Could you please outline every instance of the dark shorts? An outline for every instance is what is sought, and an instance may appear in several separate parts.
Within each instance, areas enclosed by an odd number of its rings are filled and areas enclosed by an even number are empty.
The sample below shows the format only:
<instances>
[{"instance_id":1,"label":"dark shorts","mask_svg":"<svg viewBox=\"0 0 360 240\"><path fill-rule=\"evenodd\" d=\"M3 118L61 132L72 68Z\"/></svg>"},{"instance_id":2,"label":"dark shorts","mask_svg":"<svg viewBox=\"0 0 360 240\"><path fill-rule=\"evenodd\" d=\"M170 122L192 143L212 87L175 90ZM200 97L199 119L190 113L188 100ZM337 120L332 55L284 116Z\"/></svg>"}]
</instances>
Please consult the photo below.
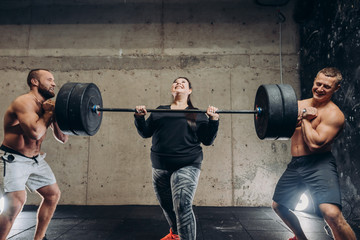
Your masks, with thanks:
<instances>
[{"instance_id":1,"label":"dark shorts","mask_svg":"<svg viewBox=\"0 0 360 240\"><path fill-rule=\"evenodd\" d=\"M288 208L289 209L294 210L302 194L307 190L309 190L314 203L317 206L322 203L329 203L337 205L341 208L341 196L339 184L339 180L337 170L336 161L331 152L322 153L298 157L293 157L287 168L279 180L276 187L273 198L275 202Z\"/></svg>"}]
</instances>

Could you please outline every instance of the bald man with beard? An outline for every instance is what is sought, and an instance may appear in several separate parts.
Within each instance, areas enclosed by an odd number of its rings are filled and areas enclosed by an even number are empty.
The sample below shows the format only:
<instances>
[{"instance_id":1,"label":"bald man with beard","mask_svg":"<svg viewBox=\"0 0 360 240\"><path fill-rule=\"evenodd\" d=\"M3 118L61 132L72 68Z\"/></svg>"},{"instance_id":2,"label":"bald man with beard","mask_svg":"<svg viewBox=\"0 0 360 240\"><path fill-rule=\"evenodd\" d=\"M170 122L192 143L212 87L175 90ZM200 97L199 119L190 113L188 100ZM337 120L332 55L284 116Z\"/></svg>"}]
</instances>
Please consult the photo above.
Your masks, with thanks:
<instances>
[{"instance_id":1,"label":"bald man with beard","mask_svg":"<svg viewBox=\"0 0 360 240\"><path fill-rule=\"evenodd\" d=\"M29 72L27 81L30 91L16 98L6 110L4 118L4 138L0 148L3 153L2 159L4 164L4 197L7 205L0 216L0 240L5 240L17 216L21 211L26 201L26 187L31 191L35 191L41 196L42 200L38 210L36 227L34 240L46 239L45 234L56 207L60 198L60 191L53 173L50 167L45 160L46 153L41 151L41 144L45 138L48 127L52 129L54 137L60 142L64 143L68 141L68 136L63 134L60 130L56 120L54 112L55 108L55 103L52 99L55 95L54 90L56 86L54 76L49 70L43 69L34 69Z\"/></svg>"}]
</instances>

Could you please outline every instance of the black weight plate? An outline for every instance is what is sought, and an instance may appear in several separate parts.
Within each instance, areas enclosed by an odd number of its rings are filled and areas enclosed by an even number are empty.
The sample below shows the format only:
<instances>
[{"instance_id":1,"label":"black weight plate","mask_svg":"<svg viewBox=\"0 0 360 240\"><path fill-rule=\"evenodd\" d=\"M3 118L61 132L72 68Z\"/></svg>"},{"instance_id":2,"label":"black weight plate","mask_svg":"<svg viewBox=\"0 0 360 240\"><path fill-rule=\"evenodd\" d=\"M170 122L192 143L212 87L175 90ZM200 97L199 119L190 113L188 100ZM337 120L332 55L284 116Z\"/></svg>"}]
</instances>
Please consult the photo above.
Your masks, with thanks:
<instances>
[{"instance_id":1,"label":"black weight plate","mask_svg":"<svg viewBox=\"0 0 360 240\"><path fill-rule=\"evenodd\" d=\"M73 133L70 128L68 112L69 104L70 97L73 89L77 83L71 82L67 83L65 83L60 89L57 95L55 105L55 112L56 120L59 126L59 127L63 133L69 135L73 135Z\"/></svg>"},{"instance_id":2,"label":"black weight plate","mask_svg":"<svg viewBox=\"0 0 360 240\"><path fill-rule=\"evenodd\" d=\"M283 101L283 122L282 127L279 132L279 137L286 139L291 138L296 128L297 119L298 115L298 106L297 97L295 92L291 85L285 84L279 84L278 87L279 88L282 95Z\"/></svg>"},{"instance_id":3,"label":"black weight plate","mask_svg":"<svg viewBox=\"0 0 360 240\"><path fill-rule=\"evenodd\" d=\"M102 111L98 114L92 111L91 109L94 105L98 105L102 108L102 99L100 91L96 85L92 83L78 83L74 88L70 97L69 112L70 125L72 130L75 135L86 136L91 136L95 134L99 129L101 124L102 118Z\"/></svg>"},{"instance_id":4,"label":"black weight plate","mask_svg":"<svg viewBox=\"0 0 360 240\"><path fill-rule=\"evenodd\" d=\"M258 89L256 94L254 107L256 110L259 106L262 110L261 114L255 114L254 117L255 128L257 135L260 139L265 139L274 140L279 137L279 131L282 127L283 119L283 102L281 93L279 88L274 84L267 85L261 85Z\"/></svg>"},{"instance_id":5,"label":"black weight plate","mask_svg":"<svg viewBox=\"0 0 360 240\"><path fill-rule=\"evenodd\" d=\"M86 134L91 136L95 134L99 129L101 124L102 118L102 112L97 113L91 110L94 105L99 105L102 109L103 105L102 100L101 93L97 86L95 84L91 83L87 88L82 100L81 105L81 111L83 123L83 125L87 127L85 128Z\"/></svg>"}]
</instances>

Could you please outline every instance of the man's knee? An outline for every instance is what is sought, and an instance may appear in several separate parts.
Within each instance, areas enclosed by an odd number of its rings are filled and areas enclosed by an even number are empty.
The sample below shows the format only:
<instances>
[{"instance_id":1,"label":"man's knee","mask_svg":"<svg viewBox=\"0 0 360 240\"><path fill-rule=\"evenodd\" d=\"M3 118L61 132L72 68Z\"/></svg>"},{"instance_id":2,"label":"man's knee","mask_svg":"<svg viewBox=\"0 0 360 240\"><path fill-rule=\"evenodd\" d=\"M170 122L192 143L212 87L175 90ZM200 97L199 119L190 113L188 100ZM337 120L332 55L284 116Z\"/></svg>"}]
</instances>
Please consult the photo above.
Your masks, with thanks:
<instances>
[{"instance_id":1,"label":"man's knee","mask_svg":"<svg viewBox=\"0 0 360 240\"><path fill-rule=\"evenodd\" d=\"M49 206L51 206L55 207L57 205L59 201L61 196L61 192L59 191L55 191L57 192L53 192L45 195L42 195L43 199L43 203Z\"/></svg>"},{"instance_id":2,"label":"man's knee","mask_svg":"<svg viewBox=\"0 0 360 240\"><path fill-rule=\"evenodd\" d=\"M50 194L45 195L44 198L47 201L57 204L59 201L61 196L61 192L58 188L56 191L54 191Z\"/></svg>"},{"instance_id":3,"label":"man's knee","mask_svg":"<svg viewBox=\"0 0 360 240\"><path fill-rule=\"evenodd\" d=\"M283 206L274 201L273 201L272 205L272 209L277 213L281 212L285 210L289 210L287 209Z\"/></svg>"},{"instance_id":4,"label":"man's knee","mask_svg":"<svg viewBox=\"0 0 360 240\"><path fill-rule=\"evenodd\" d=\"M18 198L12 199L7 198L6 201L5 210L4 208L3 214L6 215L11 222L15 220L16 216L20 213L25 203L26 199L22 199Z\"/></svg>"},{"instance_id":5,"label":"man's knee","mask_svg":"<svg viewBox=\"0 0 360 240\"><path fill-rule=\"evenodd\" d=\"M38 189L37 191L42 197L44 200L45 201L51 203L55 203L55 204L59 201L61 196L61 192L57 184L52 185L48 186Z\"/></svg>"},{"instance_id":6,"label":"man's knee","mask_svg":"<svg viewBox=\"0 0 360 240\"><path fill-rule=\"evenodd\" d=\"M272 209L275 211L277 211L279 206L274 200L272 203Z\"/></svg>"},{"instance_id":7,"label":"man's knee","mask_svg":"<svg viewBox=\"0 0 360 240\"><path fill-rule=\"evenodd\" d=\"M331 204L321 204L320 207L323 217L328 224L334 226L334 225L338 225L345 221L345 220L339 207L335 205Z\"/></svg>"}]
</instances>

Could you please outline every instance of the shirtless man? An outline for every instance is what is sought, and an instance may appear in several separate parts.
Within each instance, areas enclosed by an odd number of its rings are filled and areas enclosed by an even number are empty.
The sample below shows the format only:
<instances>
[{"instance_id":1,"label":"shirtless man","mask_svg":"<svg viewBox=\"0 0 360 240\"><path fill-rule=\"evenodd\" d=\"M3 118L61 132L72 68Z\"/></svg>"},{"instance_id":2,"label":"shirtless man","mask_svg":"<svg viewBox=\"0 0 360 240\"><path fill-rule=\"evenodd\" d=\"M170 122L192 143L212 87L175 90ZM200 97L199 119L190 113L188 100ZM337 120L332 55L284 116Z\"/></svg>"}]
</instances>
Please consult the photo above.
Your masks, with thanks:
<instances>
[{"instance_id":1,"label":"shirtless man","mask_svg":"<svg viewBox=\"0 0 360 240\"><path fill-rule=\"evenodd\" d=\"M56 85L53 76L48 70L42 69L37 69L29 71L27 82L30 88L29 92L16 98L6 110L4 118L4 138L0 149L4 152L2 157L4 164L4 189L6 206L0 217L0 240L5 240L10 231L15 219L22 209L26 201L26 195L25 184L30 191L35 191L43 198L38 210L36 230L34 240L46 239L45 234L58 202L60 198L60 191L53 173L51 169L44 159L46 154L40 151L41 145L45 137L48 126L53 130L54 137L59 141L64 143L68 140L68 136L63 134L60 130L56 122L54 112L55 102L49 99L55 96L54 89Z\"/></svg>"},{"instance_id":2,"label":"shirtless man","mask_svg":"<svg viewBox=\"0 0 360 240\"><path fill-rule=\"evenodd\" d=\"M273 198L273 209L290 229L296 235L288 240L300 240L307 239L296 216L291 210L294 210L302 193L308 188L316 205L318 205L324 219L331 229L333 235L336 240L356 239L355 234L344 218L341 211L341 198L339 186L339 182L335 159L331 152L331 144L342 129L345 121L344 115L341 111L331 100L332 95L339 89L342 76L339 70L335 68L324 68L318 72L313 84L312 91L313 97L298 102L299 109L298 124L296 129L291 139L291 153L293 157L282 176L277 184Z\"/></svg>"}]
</instances>

